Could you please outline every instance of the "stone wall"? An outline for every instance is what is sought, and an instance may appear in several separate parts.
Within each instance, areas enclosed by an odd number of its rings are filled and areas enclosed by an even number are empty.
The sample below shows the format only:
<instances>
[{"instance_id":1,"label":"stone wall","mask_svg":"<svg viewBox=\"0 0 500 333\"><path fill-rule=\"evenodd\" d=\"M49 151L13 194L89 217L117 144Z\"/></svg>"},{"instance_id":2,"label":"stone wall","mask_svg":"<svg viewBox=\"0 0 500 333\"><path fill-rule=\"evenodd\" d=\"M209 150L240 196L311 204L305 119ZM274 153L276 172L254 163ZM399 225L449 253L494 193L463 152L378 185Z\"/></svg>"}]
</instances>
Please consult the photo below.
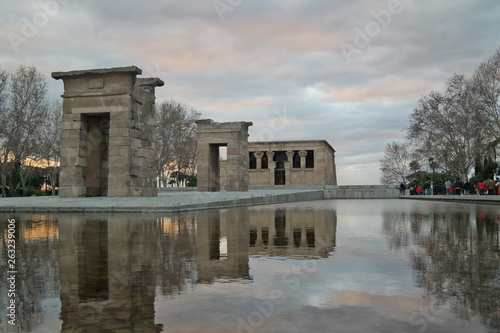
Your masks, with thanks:
<instances>
[{"instance_id":1,"label":"stone wall","mask_svg":"<svg viewBox=\"0 0 500 333\"><path fill-rule=\"evenodd\" d=\"M399 198L400 194L399 189L397 185L347 185L345 186L325 186L323 190L323 199L384 199Z\"/></svg>"},{"instance_id":2,"label":"stone wall","mask_svg":"<svg viewBox=\"0 0 500 333\"><path fill-rule=\"evenodd\" d=\"M335 159L335 151L325 140L312 140L310 141L291 141L269 142L248 142L248 149L249 153L253 153L256 158L256 164L254 169L249 169L249 182L250 186L276 186L276 170L279 166L277 161L273 161L276 157L276 152L286 152L280 154L284 159L282 167L282 175L284 184L279 185L298 186L337 185ZM229 183L225 175L227 171L226 161L220 161L220 168L221 172L220 177L221 185L224 186ZM306 162L307 155L310 150L314 152L313 167L307 167ZM293 159L296 152L300 158L300 167L294 167ZM267 169L262 161L267 157L268 161Z\"/></svg>"}]
</instances>

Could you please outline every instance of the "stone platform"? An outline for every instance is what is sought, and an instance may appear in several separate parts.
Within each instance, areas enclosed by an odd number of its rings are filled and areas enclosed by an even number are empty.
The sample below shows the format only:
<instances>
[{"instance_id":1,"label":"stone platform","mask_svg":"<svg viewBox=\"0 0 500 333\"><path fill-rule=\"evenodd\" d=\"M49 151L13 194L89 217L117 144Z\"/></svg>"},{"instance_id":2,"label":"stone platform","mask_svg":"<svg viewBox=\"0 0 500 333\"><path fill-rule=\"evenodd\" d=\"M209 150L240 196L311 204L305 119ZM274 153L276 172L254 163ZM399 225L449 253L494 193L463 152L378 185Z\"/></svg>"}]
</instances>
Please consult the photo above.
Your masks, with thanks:
<instances>
[{"instance_id":1,"label":"stone platform","mask_svg":"<svg viewBox=\"0 0 500 333\"><path fill-rule=\"evenodd\" d=\"M75 198L44 197L0 198L0 212L26 212L30 213L51 212L124 212L163 213L210 209L219 209L242 206L250 206L330 199L398 199L421 200L444 201L461 203L500 204L500 196L479 196L475 195L463 196L447 196L443 195L423 196L399 196L399 190L392 186L371 185L373 186L332 186L310 187L292 187L288 186L252 188L247 192L227 192L223 190L219 192L198 192L194 189L177 189L159 190L157 197L97 197Z\"/></svg>"},{"instance_id":2,"label":"stone platform","mask_svg":"<svg viewBox=\"0 0 500 333\"><path fill-rule=\"evenodd\" d=\"M271 187L251 188L248 192L227 192L223 190L219 192L198 192L194 190L181 189L159 190L157 197L93 197L75 198L45 197L0 198L0 212L133 212L176 212L217 208L217 209L241 206L251 206L282 203L328 199L356 198L361 199L384 198L399 198L399 192L395 188L386 186L326 186L306 187L275 186Z\"/></svg>"},{"instance_id":3,"label":"stone platform","mask_svg":"<svg viewBox=\"0 0 500 333\"><path fill-rule=\"evenodd\" d=\"M481 195L483 196L475 195L426 195L404 195L399 198L404 199L414 200L435 201L440 201L462 203L470 203L487 204L500 205L500 195Z\"/></svg>"},{"instance_id":4,"label":"stone platform","mask_svg":"<svg viewBox=\"0 0 500 333\"><path fill-rule=\"evenodd\" d=\"M218 192L174 191L160 191L156 197L97 197L75 198L42 197L0 198L0 212L118 212L176 212L205 209L237 207L301 201L319 200L323 198L323 192L319 190L302 189L304 190L282 190L278 191L266 190L254 190L246 192L228 192L224 191Z\"/></svg>"}]
</instances>

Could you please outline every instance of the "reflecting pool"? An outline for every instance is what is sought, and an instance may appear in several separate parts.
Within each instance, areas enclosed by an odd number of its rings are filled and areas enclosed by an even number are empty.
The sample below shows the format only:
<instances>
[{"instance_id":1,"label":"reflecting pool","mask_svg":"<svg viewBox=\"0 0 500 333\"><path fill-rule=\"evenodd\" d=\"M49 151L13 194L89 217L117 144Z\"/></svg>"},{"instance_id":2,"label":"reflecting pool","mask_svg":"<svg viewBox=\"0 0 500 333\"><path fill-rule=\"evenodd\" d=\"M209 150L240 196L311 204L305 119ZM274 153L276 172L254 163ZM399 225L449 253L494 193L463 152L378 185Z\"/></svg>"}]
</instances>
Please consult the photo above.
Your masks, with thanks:
<instances>
[{"instance_id":1,"label":"reflecting pool","mask_svg":"<svg viewBox=\"0 0 500 333\"><path fill-rule=\"evenodd\" d=\"M0 214L0 268L0 332L180 332L392 332L396 333L429 332L500 332L500 209L496 206L396 200L327 200L312 202L159 215L141 214Z\"/></svg>"}]
</instances>

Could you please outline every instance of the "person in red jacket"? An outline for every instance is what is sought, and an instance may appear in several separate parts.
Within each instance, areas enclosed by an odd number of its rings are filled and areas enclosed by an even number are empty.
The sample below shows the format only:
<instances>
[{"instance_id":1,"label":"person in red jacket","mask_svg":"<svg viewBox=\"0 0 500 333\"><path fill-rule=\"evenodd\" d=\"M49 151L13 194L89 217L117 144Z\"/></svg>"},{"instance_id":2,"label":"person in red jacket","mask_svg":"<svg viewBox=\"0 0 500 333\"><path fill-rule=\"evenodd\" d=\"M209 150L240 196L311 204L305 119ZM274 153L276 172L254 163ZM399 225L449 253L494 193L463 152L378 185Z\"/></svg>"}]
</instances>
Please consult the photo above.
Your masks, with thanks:
<instances>
[{"instance_id":1,"label":"person in red jacket","mask_svg":"<svg viewBox=\"0 0 500 333\"><path fill-rule=\"evenodd\" d=\"M484 180L481 180L477 183L476 188L478 190L478 194L480 195L484 195L484 193L486 186L484 182L482 181Z\"/></svg>"},{"instance_id":2,"label":"person in red jacket","mask_svg":"<svg viewBox=\"0 0 500 333\"><path fill-rule=\"evenodd\" d=\"M417 185L416 190L415 188L416 195L421 195L422 191L422 188L421 187Z\"/></svg>"}]
</instances>

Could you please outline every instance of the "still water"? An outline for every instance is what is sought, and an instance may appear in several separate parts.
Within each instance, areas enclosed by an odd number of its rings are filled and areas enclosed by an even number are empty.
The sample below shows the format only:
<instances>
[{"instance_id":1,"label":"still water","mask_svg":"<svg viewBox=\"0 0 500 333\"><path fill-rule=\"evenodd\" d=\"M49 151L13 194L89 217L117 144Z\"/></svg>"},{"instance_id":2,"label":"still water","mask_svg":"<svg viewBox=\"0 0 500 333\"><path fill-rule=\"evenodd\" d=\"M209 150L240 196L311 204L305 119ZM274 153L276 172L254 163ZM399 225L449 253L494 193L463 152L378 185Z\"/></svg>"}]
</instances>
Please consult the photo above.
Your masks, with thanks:
<instances>
[{"instance_id":1,"label":"still water","mask_svg":"<svg viewBox=\"0 0 500 333\"><path fill-rule=\"evenodd\" d=\"M500 332L500 271L499 208L492 206L398 200L335 200L194 212L176 215L114 214L0 215L1 246L0 251L0 332L179 332L384 332L405 333L420 332ZM9 232L15 235L15 274L9 262ZM9 324L8 307L15 300L15 326ZM16 219L15 228L9 224L8 219Z\"/></svg>"}]
</instances>

